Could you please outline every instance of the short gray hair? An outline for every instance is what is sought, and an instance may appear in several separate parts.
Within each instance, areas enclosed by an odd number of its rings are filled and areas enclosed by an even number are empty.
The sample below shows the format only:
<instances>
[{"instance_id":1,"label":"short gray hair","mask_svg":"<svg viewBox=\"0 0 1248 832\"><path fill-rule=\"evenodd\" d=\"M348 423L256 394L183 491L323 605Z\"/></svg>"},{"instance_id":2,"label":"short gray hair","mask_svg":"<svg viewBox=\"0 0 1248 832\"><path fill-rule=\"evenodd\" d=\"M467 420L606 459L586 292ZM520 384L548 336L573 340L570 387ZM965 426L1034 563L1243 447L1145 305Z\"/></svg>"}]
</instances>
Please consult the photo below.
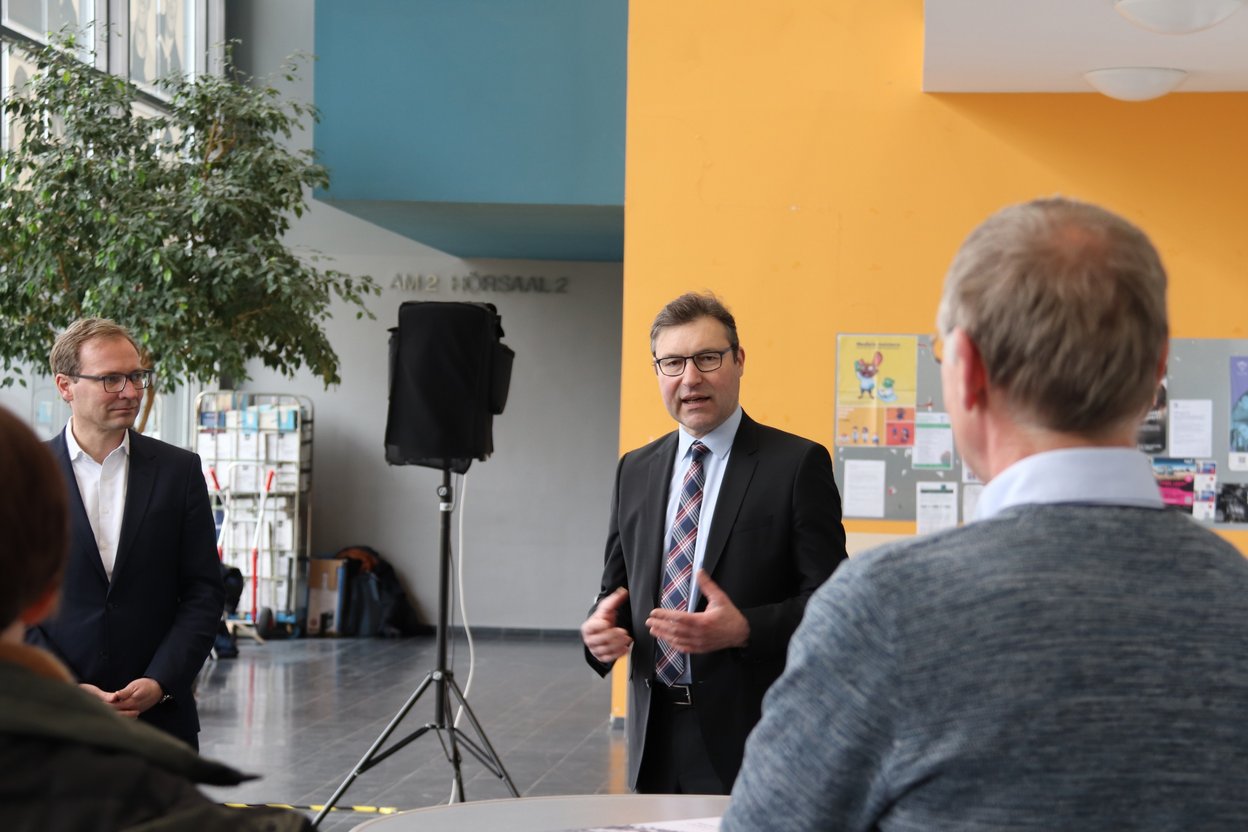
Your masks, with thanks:
<instances>
[{"instance_id":1,"label":"short gray hair","mask_svg":"<svg viewBox=\"0 0 1248 832\"><path fill-rule=\"evenodd\" d=\"M1143 232L1125 219L1094 205L1057 197L1007 207L990 217L968 236L949 268L937 317L942 336L960 327L978 348L991 384L1001 390L1023 416L1050 430L1096 437L1121 425L1125 420L1141 417L1154 398L1157 371L1169 333L1166 308L1166 274L1157 251Z\"/></svg>"}]
</instances>

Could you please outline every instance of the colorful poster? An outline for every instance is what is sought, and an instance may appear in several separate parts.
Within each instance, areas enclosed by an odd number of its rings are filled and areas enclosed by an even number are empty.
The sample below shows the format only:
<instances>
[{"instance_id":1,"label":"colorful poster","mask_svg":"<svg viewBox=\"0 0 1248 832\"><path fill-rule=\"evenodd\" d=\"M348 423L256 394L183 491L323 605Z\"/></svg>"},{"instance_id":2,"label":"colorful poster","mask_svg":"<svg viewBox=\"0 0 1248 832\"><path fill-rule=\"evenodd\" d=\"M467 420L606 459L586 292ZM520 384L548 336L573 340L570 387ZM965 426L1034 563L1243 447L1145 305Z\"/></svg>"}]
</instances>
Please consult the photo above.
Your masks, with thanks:
<instances>
[{"instance_id":1,"label":"colorful poster","mask_svg":"<svg viewBox=\"0 0 1248 832\"><path fill-rule=\"evenodd\" d=\"M1230 360L1230 410L1229 469L1236 471L1248 471L1248 356L1232 356Z\"/></svg>"},{"instance_id":2,"label":"colorful poster","mask_svg":"<svg viewBox=\"0 0 1248 832\"><path fill-rule=\"evenodd\" d=\"M854 447L912 446L914 441L917 376L917 337L901 335L839 335L837 347L837 376L836 445Z\"/></svg>"},{"instance_id":3,"label":"colorful poster","mask_svg":"<svg viewBox=\"0 0 1248 832\"><path fill-rule=\"evenodd\" d=\"M1193 514L1197 519L1214 519L1217 487L1216 465L1213 461L1188 458L1154 458L1153 463L1154 473L1162 499L1168 508Z\"/></svg>"}]
</instances>

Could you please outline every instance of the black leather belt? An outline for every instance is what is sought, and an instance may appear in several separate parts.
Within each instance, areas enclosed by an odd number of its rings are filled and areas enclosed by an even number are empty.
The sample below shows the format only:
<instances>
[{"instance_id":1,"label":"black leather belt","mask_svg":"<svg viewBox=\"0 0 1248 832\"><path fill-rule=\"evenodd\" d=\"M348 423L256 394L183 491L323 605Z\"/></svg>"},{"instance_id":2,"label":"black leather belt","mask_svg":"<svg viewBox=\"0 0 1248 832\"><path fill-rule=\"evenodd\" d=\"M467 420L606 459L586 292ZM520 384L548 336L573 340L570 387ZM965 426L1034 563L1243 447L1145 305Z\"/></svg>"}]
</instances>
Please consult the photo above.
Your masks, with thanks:
<instances>
[{"instance_id":1,"label":"black leather belt","mask_svg":"<svg viewBox=\"0 0 1248 832\"><path fill-rule=\"evenodd\" d=\"M678 707L693 707L692 687L688 685L666 685L660 681L654 680L649 683L651 695L661 700Z\"/></svg>"}]
</instances>

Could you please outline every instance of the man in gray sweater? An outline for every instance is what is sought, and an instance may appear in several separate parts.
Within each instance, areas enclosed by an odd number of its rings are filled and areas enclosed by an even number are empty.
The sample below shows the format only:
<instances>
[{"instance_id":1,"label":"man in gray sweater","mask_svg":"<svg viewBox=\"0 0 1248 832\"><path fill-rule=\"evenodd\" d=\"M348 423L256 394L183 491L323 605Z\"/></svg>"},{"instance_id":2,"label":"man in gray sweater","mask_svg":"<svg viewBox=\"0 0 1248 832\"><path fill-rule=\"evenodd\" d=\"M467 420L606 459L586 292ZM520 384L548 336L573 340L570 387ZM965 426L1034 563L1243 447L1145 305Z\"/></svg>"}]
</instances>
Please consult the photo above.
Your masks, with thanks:
<instances>
[{"instance_id":1,"label":"man in gray sweater","mask_svg":"<svg viewBox=\"0 0 1248 832\"><path fill-rule=\"evenodd\" d=\"M976 521L958 529L882 547L849 560L813 597L791 643L786 670L765 699L763 717L751 736L722 830L1220 830L1248 830L1248 562L1235 548L1181 514L1164 511L1147 458L1135 450L1136 429L1165 370L1168 338L1164 270L1148 238L1130 223L1095 206L1049 198L1005 209L984 222L964 243L948 273L937 321L944 344L941 385L963 461L986 482Z\"/></svg>"}]
</instances>

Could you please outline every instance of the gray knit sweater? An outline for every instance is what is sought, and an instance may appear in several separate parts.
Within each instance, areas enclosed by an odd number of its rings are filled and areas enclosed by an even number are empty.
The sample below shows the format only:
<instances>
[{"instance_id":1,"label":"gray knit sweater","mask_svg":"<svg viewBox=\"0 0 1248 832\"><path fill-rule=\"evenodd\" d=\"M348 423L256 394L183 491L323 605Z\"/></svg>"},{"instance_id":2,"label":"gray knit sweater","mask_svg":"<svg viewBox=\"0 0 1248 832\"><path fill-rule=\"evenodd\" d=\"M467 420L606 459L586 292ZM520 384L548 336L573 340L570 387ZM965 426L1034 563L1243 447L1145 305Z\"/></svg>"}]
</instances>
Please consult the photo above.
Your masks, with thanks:
<instances>
[{"instance_id":1,"label":"gray knit sweater","mask_svg":"<svg viewBox=\"0 0 1248 832\"><path fill-rule=\"evenodd\" d=\"M846 562L811 600L790 646L787 669L765 699L763 718L751 736L722 831L759 830L1248 830L1248 563L1236 549L1182 515L1148 509L1062 505L1011 508L990 521L873 550Z\"/></svg>"}]
</instances>

